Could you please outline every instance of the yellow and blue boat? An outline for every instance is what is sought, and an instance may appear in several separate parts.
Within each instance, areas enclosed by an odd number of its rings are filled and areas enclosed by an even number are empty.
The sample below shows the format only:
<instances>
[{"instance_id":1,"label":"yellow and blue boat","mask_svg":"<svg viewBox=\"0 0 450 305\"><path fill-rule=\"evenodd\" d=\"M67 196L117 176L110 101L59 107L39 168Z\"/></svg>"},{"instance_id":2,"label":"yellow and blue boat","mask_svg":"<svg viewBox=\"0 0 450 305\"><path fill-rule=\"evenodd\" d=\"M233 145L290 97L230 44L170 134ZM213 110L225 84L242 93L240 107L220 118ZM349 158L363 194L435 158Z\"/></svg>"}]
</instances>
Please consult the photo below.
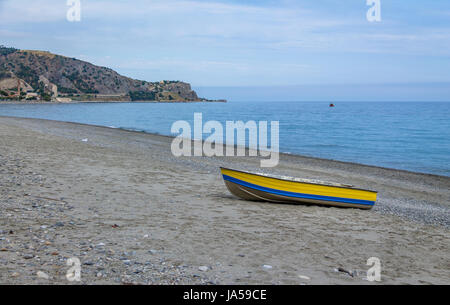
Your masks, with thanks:
<instances>
[{"instance_id":1,"label":"yellow and blue boat","mask_svg":"<svg viewBox=\"0 0 450 305\"><path fill-rule=\"evenodd\" d=\"M308 204L317 204L319 205L352 208L369 209L373 207L377 199L377 192L375 191L361 189L348 185L336 183L331 183L314 180L296 178L263 174L258 174L224 168L220 168L226 185L230 192L236 196L246 200L259 201L263 201L279 203Z\"/></svg>"}]
</instances>

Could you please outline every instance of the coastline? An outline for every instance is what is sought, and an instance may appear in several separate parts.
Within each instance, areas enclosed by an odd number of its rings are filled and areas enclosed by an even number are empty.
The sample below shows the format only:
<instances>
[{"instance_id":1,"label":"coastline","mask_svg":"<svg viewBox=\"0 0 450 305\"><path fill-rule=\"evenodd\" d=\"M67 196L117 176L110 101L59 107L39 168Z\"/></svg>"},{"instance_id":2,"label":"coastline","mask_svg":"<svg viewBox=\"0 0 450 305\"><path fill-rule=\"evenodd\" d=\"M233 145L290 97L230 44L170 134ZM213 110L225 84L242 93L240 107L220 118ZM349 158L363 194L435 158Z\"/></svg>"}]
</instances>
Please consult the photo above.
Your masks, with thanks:
<instances>
[{"instance_id":1,"label":"coastline","mask_svg":"<svg viewBox=\"0 0 450 305\"><path fill-rule=\"evenodd\" d=\"M407 174L428 176L438 178L446 178L450 179L450 176L441 175L430 173L408 170L377 165L367 164L362 163L345 161L334 159L321 158L312 156L280 151L279 155L285 158L298 158L307 159L312 162L320 163L329 162L337 166L340 165L343 169L347 166L353 166L360 167L362 171L364 168L376 170L382 170L400 172ZM176 137L157 133L148 132L144 130L138 130L126 128L116 127L75 122L54 120L22 117L6 116L0 115L0 118L14 119L37 120L64 123L85 126L89 126L101 128L114 129L145 134L152 136L163 137L172 140ZM164 103L166 102L154 101L143 101L139 102L128 102L131 103ZM126 102L98 102L91 101L87 102L78 102L79 103L128 103ZM77 104L77 102L62 103L51 103L41 102L36 104ZM177 103L203 103L199 101L200 102L174 102ZM248 147L245 146L246 154L248 154ZM227 146L223 143L224 147Z\"/></svg>"},{"instance_id":2,"label":"coastline","mask_svg":"<svg viewBox=\"0 0 450 305\"><path fill-rule=\"evenodd\" d=\"M228 101L222 100L209 100L187 101L130 101L117 101L87 100L85 101L74 100L70 101L61 102L55 101L50 102L36 101L0 101L0 105L4 104L5 105L27 105L31 104L42 105L42 104L47 105L58 104L56 105L63 104L70 104L91 103L103 103L101 104L115 103L165 103L169 104L174 103L174 104L181 103L225 103Z\"/></svg>"},{"instance_id":3,"label":"coastline","mask_svg":"<svg viewBox=\"0 0 450 305\"><path fill-rule=\"evenodd\" d=\"M247 202L233 197L225 187L218 171L219 166L259 171L259 159L250 157L236 158L175 158L170 153L171 137L99 126L35 119L0 117L1 208L7 213L0 216L0 258L5 263L0 266L0 282L47 283L35 275L39 269L50 275L52 283L69 283L64 279L65 259L76 255L83 263L83 283L110 283L259 284L337 284L368 284L363 279L368 257L379 256L383 265L383 283L449 284L448 266L449 252L450 178L446 177L281 153L279 166L266 172L347 183L380 191L376 208L371 211ZM335 271L338 267L358 271L354 277ZM263 265L272 265L272 270L264 270ZM208 266L208 271L200 271L199 266ZM306 280L299 275L306 275L311 280Z\"/></svg>"}]
</instances>

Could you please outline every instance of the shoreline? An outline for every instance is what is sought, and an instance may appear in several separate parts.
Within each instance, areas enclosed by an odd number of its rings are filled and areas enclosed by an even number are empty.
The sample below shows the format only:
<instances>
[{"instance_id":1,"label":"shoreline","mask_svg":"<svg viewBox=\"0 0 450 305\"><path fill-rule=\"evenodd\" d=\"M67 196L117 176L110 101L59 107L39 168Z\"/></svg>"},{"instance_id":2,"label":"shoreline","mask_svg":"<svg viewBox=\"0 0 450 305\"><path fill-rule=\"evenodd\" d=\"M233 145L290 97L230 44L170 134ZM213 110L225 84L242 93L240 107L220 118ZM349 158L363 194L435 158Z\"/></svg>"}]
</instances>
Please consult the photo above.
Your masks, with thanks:
<instances>
[{"instance_id":1,"label":"shoreline","mask_svg":"<svg viewBox=\"0 0 450 305\"><path fill-rule=\"evenodd\" d=\"M207 159L216 160L231 160L240 158L244 160L256 160L255 164L247 164L249 170L270 174L287 175L292 169L284 171L280 169L284 162L291 164L305 164L305 169L312 169L316 170L316 166L321 169L331 169L340 173L347 173L351 168L351 173L363 177L378 178L380 176L387 180L397 180L401 179L404 183L405 187L409 187L413 184L417 183L421 183L425 180L430 185L444 188L448 186L448 201L441 202L437 205L442 205L450 208L450 177L440 175L410 171L405 170L350 162L286 153L280 153L280 164L274 168L260 168L259 163L260 157L248 157L248 148L246 147L246 157L183 157L174 159L194 159L203 160ZM166 135L146 132L144 131L81 123L42 119L16 117L0 116L0 119L9 119L19 122L28 122L32 125L48 124L60 128L65 125L73 126L75 129L78 127L88 130L92 128L98 130L102 130L113 133L120 132L146 138L154 138L159 140L169 147L174 137ZM360 183L352 183L350 178L343 183L353 185L358 188L375 189L362 179ZM328 178L321 173L322 179L315 176L302 177L301 175L289 174L291 176L302 178L316 179L332 182L338 182ZM446 220L446 227L450 228L450 218ZM400 214L394 213L398 215L405 216Z\"/></svg>"},{"instance_id":2,"label":"shoreline","mask_svg":"<svg viewBox=\"0 0 450 305\"><path fill-rule=\"evenodd\" d=\"M0 105L34 105L32 104L41 105L49 105L56 104L54 105L67 104L71 104L94 103L100 103L104 104L113 103L159 103L164 104L195 103L227 103L227 101L215 100L205 101L201 100L195 101L100 101L102 100L95 101L91 100L83 101L72 100L72 101L63 102L53 101L48 102L40 101L0 101Z\"/></svg>"},{"instance_id":3,"label":"shoreline","mask_svg":"<svg viewBox=\"0 0 450 305\"><path fill-rule=\"evenodd\" d=\"M450 176L441 175L423 172L418 172L409 170L393 168L383 166L367 164L355 162L345 161L334 159L321 158L312 156L304 155L293 153L284 152L280 151L280 156L296 158L295 157L306 159L310 159L311 161L324 162L330 162L343 165L341 166L357 166L363 168L365 167L380 170L403 172L406 174L410 174L428 176L438 178L450 178ZM37 120L47 121L71 124L86 126L90 126L94 127L121 130L131 132L146 134L153 136L165 137L172 140L176 137L162 134L149 132L141 130L135 130L126 128L118 127L113 127L101 125L90 124L75 122L54 120L35 118L20 117L8 116L4 116L0 115L0 118L22 119ZM161 103L159 102L142 102L145 103ZM245 147L246 153L248 153L248 147ZM223 144L225 148L227 146L223 143L220 143Z\"/></svg>"},{"instance_id":4,"label":"shoreline","mask_svg":"<svg viewBox=\"0 0 450 305\"><path fill-rule=\"evenodd\" d=\"M261 171L258 157L173 157L169 150L172 137L86 124L0 116L0 211L0 271L0 284L75 284L65 279L67 258L78 257L81 262L81 284L251 284L378 284L365 281L368 257L378 257L382 265L382 284L450 284L448 260L450 256L450 178L292 155L281 154L277 168L266 170L276 174L341 182L377 190L379 197L374 209L370 211L302 205L288 205L240 200L229 193L220 174L219 167ZM336 270L340 268L353 271L354 276ZM38 271L44 272L49 278L38 277Z\"/></svg>"}]
</instances>

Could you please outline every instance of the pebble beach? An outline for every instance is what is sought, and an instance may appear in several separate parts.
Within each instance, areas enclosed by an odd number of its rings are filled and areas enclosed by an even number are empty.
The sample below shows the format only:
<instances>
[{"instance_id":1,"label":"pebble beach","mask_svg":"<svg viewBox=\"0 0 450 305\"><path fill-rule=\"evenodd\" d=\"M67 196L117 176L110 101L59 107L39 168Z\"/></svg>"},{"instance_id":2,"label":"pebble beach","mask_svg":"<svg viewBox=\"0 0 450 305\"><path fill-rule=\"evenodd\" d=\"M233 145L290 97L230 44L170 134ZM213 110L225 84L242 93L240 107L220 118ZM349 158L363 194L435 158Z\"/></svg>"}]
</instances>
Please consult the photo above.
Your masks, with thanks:
<instances>
[{"instance_id":1,"label":"pebble beach","mask_svg":"<svg viewBox=\"0 0 450 305\"><path fill-rule=\"evenodd\" d=\"M162 136L103 127L35 119L0 117L0 284L157 284L292 284L450 284L450 178L446 177L293 155L281 154L279 166L264 172L350 184L379 191L376 207L369 211L300 205L284 205L240 200L229 193L221 179L219 167L260 171L258 158L250 157L174 157L170 150L171 138ZM369 282L366 277L367 259L378 257L382 265L381 282ZM67 277L69 258L78 258L81 264L81 281L70 281Z\"/></svg>"}]
</instances>

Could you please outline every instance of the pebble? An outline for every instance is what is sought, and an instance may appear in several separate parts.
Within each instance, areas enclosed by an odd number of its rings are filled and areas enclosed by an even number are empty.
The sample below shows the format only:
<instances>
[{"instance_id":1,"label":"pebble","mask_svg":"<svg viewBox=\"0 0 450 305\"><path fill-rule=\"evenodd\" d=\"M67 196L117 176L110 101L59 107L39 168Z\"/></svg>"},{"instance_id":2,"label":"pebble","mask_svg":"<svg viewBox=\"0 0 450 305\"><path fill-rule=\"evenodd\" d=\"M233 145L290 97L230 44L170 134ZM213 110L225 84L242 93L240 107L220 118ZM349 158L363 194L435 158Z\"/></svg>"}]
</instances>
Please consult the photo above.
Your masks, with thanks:
<instances>
[{"instance_id":1,"label":"pebble","mask_svg":"<svg viewBox=\"0 0 450 305\"><path fill-rule=\"evenodd\" d=\"M345 273L352 277L354 277L358 274L357 273L351 270L347 270L341 267L337 268L335 268L334 271L337 272Z\"/></svg>"},{"instance_id":2,"label":"pebble","mask_svg":"<svg viewBox=\"0 0 450 305\"><path fill-rule=\"evenodd\" d=\"M38 278L47 279L48 281L49 277L49 276L45 273L41 271L38 271L37 274Z\"/></svg>"},{"instance_id":3,"label":"pebble","mask_svg":"<svg viewBox=\"0 0 450 305\"><path fill-rule=\"evenodd\" d=\"M35 256L31 254L30 254L26 254L22 257L25 259L31 259Z\"/></svg>"},{"instance_id":4,"label":"pebble","mask_svg":"<svg viewBox=\"0 0 450 305\"><path fill-rule=\"evenodd\" d=\"M215 283L221 284L221 280L208 272L198 271L200 265L182 266L173 271L172 264L180 264L190 258L184 256L168 255L172 251L158 243L145 246L153 234L131 230L123 232L120 236L111 236L109 228L122 231L119 227L111 222L105 233L93 234L92 230L95 226L95 221L92 227L90 221L78 219L77 213L65 213L69 208L58 203L44 199L26 198L22 195L26 188L16 188L15 183L10 186L5 179L4 171L5 165L2 161L4 159L2 147L0 154L0 184L1 210L10 211L7 217L11 218L11 222L2 223L2 226L11 226L15 221L19 226L3 227L0 233L0 251L11 251L0 253L0 266L8 266L9 270L19 271L24 281L30 280L29 275L36 277L36 272L40 269L50 273L55 280L62 278L63 283L67 283L65 273L69 267L65 265L64 257L79 256L83 261L87 261L86 265L95 265L91 267L83 266L83 282L89 284L95 276L106 278L111 282L118 279L119 283L121 278L124 274L131 274L130 278L126 278L126 282L142 281L149 284L164 284L175 279L184 284ZM50 191L59 193L58 188L64 188L63 184L68 184L68 179L51 181L44 178L34 177L35 181L29 181L30 177L25 175L23 179L13 177L12 182L19 181L30 189L39 189L39 184L43 188L51 187ZM145 267L132 264L128 266L120 263L119 258L124 249L132 249L136 240L143 242L137 247L138 253L136 257L130 255L126 260L138 261L152 260L145 263ZM75 226L79 232L78 236L92 236L94 241L87 242L82 247L83 241L76 239L69 229ZM104 240L108 246L105 255L98 255L100 248L93 251L87 250L90 244L94 249L96 244ZM223 278L231 282L236 275L227 268L216 267L217 273L224 272ZM76 184L76 179L83 180L83 171L65 176L73 178L72 183ZM280 267L266 266L273 270L265 270L258 264L257 268L266 276ZM308 282L309 278L296 272L297 283ZM26 252L41 256L41 261L37 257L24 261L23 256ZM18 281L10 276L16 276L16 273L5 272L3 280ZM241 257L251 257L242 250L234 255L238 262ZM159 254L166 256L167 262L163 269L159 258ZM56 257L48 255L57 249L61 252L61 257ZM1 195L14 193L14 199L9 201ZM99 219L97 224L109 223L109 219ZM46 223L50 228L43 226L49 232L44 234L44 230L38 227ZM255 269L255 280L261 277L260 273ZM15 165L10 167L13 174L19 167ZM74 187L69 193L76 193L81 190ZM143 274L134 275L133 271L143 270ZM67 225L60 227L55 224L57 221ZM124 229L130 225L128 221L123 222ZM109 195L104 197L97 200L110 200ZM148 247L155 247L160 250L149 250ZM73 201L82 200L82 197L78 198L74 197ZM4 238L9 238L13 241L14 245L8 241ZM81 140L83 136L77 136L76 140ZM273 283L278 283L277 279L272 279ZM18 232L12 232L8 235L10 229ZM98 215L98 210L91 213ZM349 277L344 272L342 277ZM30 162L34 157L28 157ZM99 262L104 271L98 266ZM31 206L35 209L26 209ZM60 276L53 277L54 273ZM241 272L247 274L245 269ZM191 272L198 273L193 276ZM174 204L181 201L175 200ZM160 241L156 237L155 242ZM36 249L32 251L33 245ZM15 251L20 251L17 255ZM248 281L243 277L243 281ZM66 245L67 241L71 241Z\"/></svg>"},{"instance_id":5,"label":"pebble","mask_svg":"<svg viewBox=\"0 0 450 305\"><path fill-rule=\"evenodd\" d=\"M210 269L206 266L200 266L198 269L203 272L205 272L209 270Z\"/></svg>"},{"instance_id":6,"label":"pebble","mask_svg":"<svg viewBox=\"0 0 450 305\"><path fill-rule=\"evenodd\" d=\"M273 268L271 265L263 265L263 268L269 270Z\"/></svg>"},{"instance_id":7,"label":"pebble","mask_svg":"<svg viewBox=\"0 0 450 305\"><path fill-rule=\"evenodd\" d=\"M307 276L303 275L301 275L297 276L301 279L308 280L308 281L312 279L311 278Z\"/></svg>"}]
</instances>

